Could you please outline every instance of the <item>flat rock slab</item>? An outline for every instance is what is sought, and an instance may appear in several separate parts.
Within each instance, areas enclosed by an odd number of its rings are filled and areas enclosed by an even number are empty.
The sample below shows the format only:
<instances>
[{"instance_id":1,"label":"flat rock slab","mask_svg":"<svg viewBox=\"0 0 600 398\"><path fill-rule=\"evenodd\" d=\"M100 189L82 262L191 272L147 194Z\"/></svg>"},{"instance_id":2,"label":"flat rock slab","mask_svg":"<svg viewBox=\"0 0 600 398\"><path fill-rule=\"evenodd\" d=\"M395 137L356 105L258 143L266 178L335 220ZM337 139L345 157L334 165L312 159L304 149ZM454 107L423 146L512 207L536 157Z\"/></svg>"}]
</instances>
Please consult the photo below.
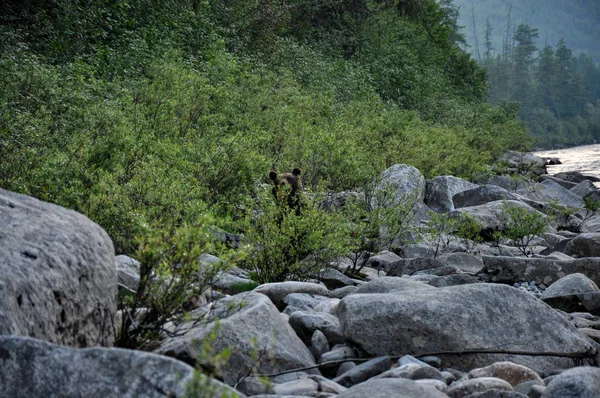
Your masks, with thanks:
<instances>
[{"instance_id":1,"label":"flat rock slab","mask_svg":"<svg viewBox=\"0 0 600 398\"><path fill-rule=\"evenodd\" d=\"M485 185L477 187L458 193L453 196L452 200L455 208L477 206L494 201L503 200L519 200L519 198L505 189L494 185Z\"/></svg>"},{"instance_id":2,"label":"flat rock slab","mask_svg":"<svg viewBox=\"0 0 600 398\"><path fill-rule=\"evenodd\" d=\"M234 385L254 368L257 373L266 374L315 365L313 356L288 323L285 316L281 314L269 299L264 295L253 292L249 292L215 301L209 318L192 328L183 335L166 340L157 351L161 354L171 356L194 365L199 358L200 342L216 330L215 338L210 344L217 354L227 348L232 350L229 360L220 367L226 384ZM261 359L257 362L249 353L256 353ZM217 318L219 326L215 329Z\"/></svg>"},{"instance_id":3,"label":"flat rock slab","mask_svg":"<svg viewBox=\"0 0 600 398\"><path fill-rule=\"evenodd\" d=\"M400 293L352 295L343 298L337 310L342 330L347 339L371 356L388 355L423 354L442 351L458 352L472 350L501 350L536 352L572 352L585 353L595 345L580 334L577 329L557 312L528 293L506 285L488 284L473 284L425 290L412 290ZM507 354L488 354L454 355L449 354L442 357L444 366L467 370L488 365L500 361L512 361L539 371L547 371L558 367L567 368L574 366L572 361L554 357L535 357Z\"/></svg>"},{"instance_id":4,"label":"flat rock slab","mask_svg":"<svg viewBox=\"0 0 600 398\"><path fill-rule=\"evenodd\" d=\"M82 214L26 196L0 189L0 335L18 335L32 337L67 346L84 347L99 345L111 345L114 341L114 330L112 324L117 308L117 277L113 244L104 230Z\"/></svg>"},{"instance_id":5,"label":"flat rock slab","mask_svg":"<svg viewBox=\"0 0 600 398\"><path fill-rule=\"evenodd\" d=\"M424 283L403 278L388 276L373 280L361 286L351 294L368 294L381 293L400 292L410 290L415 290L432 289L434 288Z\"/></svg>"},{"instance_id":6,"label":"flat rock slab","mask_svg":"<svg viewBox=\"0 0 600 398\"><path fill-rule=\"evenodd\" d=\"M490 281L500 283L531 282L531 281L548 286L565 276L571 274L580 273L588 277L596 284L600 284L600 257L592 257L570 260L558 260L550 258L523 258L495 256L484 256L483 260L485 268L484 272L490 275Z\"/></svg>"},{"instance_id":7,"label":"flat rock slab","mask_svg":"<svg viewBox=\"0 0 600 398\"><path fill-rule=\"evenodd\" d=\"M186 396L186 384L193 379L195 370L191 366L171 358L146 352L111 348L74 349L55 345L34 339L14 336L0 336L0 383L2 387L0 397L90 397L127 398L144 397L153 398L182 397ZM202 396L218 398L227 393L234 397L243 397L243 395L213 379L214 393Z\"/></svg>"}]
</instances>

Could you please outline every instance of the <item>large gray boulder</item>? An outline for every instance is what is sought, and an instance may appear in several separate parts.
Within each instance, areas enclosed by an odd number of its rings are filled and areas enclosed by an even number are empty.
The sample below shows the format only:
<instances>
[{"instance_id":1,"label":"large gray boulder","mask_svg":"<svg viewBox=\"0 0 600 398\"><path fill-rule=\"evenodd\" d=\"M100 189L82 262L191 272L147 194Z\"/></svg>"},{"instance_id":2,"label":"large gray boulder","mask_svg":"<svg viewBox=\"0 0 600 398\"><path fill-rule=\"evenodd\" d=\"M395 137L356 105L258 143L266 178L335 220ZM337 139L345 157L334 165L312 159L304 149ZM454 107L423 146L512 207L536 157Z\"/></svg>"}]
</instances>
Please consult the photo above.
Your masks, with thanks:
<instances>
[{"instance_id":1,"label":"large gray boulder","mask_svg":"<svg viewBox=\"0 0 600 398\"><path fill-rule=\"evenodd\" d=\"M0 189L0 275L0 335L18 335L32 337L67 346L85 347L99 345L111 346L114 341L114 329L112 324L117 308L117 279L114 250L111 240L102 228L79 213L29 197Z\"/></svg>"},{"instance_id":2,"label":"large gray boulder","mask_svg":"<svg viewBox=\"0 0 600 398\"><path fill-rule=\"evenodd\" d=\"M564 253L573 257L600 257L600 233L583 233L574 238L566 244Z\"/></svg>"},{"instance_id":3,"label":"large gray boulder","mask_svg":"<svg viewBox=\"0 0 600 398\"><path fill-rule=\"evenodd\" d=\"M547 174L547 170L546 166L547 162L544 158L539 157L530 153L524 153L516 151L508 151L499 157L498 161L505 163L509 169L520 174L531 176L538 176Z\"/></svg>"},{"instance_id":4,"label":"large gray boulder","mask_svg":"<svg viewBox=\"0 0 600 398\"><path fill-rule=\"evenodd\" d=\"M567 275L557 281L546 289L540 298L543 300L551 298L567 296L575 294L594 293L600 293L600 290L594 282L584 275L579 273L575 273L573 274Z\"/></svg>"},{"instance_id":5,"label":"large gray boulder","mask_svg":"<svg viewBox=\"0 0 600 398\"><path fill-rule=\"evenodd\" d=\"M458 193L452 197L452 200L455 208L476 206L499 200L519 200L519 198L505 189L494 185L483 185Z\"/></svg>"},{"instance_id":6,"label":"large gray boulder","mask_svg":"<svg viewBox=\"0 0 600 398\"><path fill-rule=\"evenodd\" d=\"M544 291L540 298L545 302L555 308L568 312L588 312L594 314L600 314L600 290L594 282L584 275L579 273L576 273L565 276L553 284Z\"/></svg>"},{"instance_id":7,"label":"large gray boulder","mask_svg":"<svg viewBox=\"0 0 600 398\"><path fill-rule=\"evenodd\" d=\"M480 258L470 254L462 252L455 253L448 253L437 257L438 260L441 261L447 265L454 266L466 273L473 274L477 274L482 271L484 267L483 262Z\"/></svg>"},{"instance_id":8,"label":"large gray boulder","mask_svg":"<svg viewBox=\"0 0 600 398\"><path fill-rule=\"evenodd\" d=\"M520 194L532 200L540 202L545 202L558 201L558 204L568 207L575 208L582 208L584 205L582 198L581 198L556 182L550 180L546 180L534 185L535 189L519 192Z\"/></svg>"},{"instance_id":9,"label":"large gray boulder","mask_svg":"<svg viewBox=\"0 0 600 398\"><path fill-rule=\"evenodd\" d=\"M548 385L541 398L597 398L600 394L600 369L595 367L578 367L566 371L555 377Z\"/></svg>"},{"instance_id":10,"label":"large gray boulder","mask_svg":"<svg viewBox=\"0 0 600 398\"><path fill-rule=\"evenodd\" d=\"M454 211L453 196L461 192L472 189L477 187L477 185L454 176L439 176L425 182L426 183L425 204L432 210L439 213Z\"/></svg>"},{"instance_id":11,"label":"large gray boulder","mask_svg":"<svg viewBox=\"0 0 600 398\"><path fill-rule=\"evenodd\" d=\"M456 355L444 355L444 366L466 370L486 366L499 361L512 361L539 371L548 371L555 368L568 368L574 366L571 360L554 357L537 357L509 354L463 354L469 350L497 350L534 352L570 352L585 353L596 345L580 334L577 329L557 312L528 293L506 285L486 284L472 284L425 290L412 290L401 293L361 295L351 295L344 298L338 308L338 315L343 332L347 339L371 356L386 355L403 355L408 352L418 354L442 351L458 352Z\"/></svg>"},{"instance_id":12,"label":"large gray boulder","mask_svg":"<svg viewBox=\"0 0 600 398\"><path fill-rule=\"evenodd\" d=\"M372 379L362 383L358 384L339 394L336 398L363 398L367 397L372 398L447 398L447 395L437 390L436 388L429 385L420 384L412 380L404 379L381 378L379 379Z\"/></svg>"},{"instance_id":13,"label":"large gray boulder","mask_svg":"<svg viewBox=\"0 0 600 398\"><path fill-rule=\"evenodd\" d=\"M314 332L318 330L322 332L327 338L328 342L332 344L343 343L345 342L341 332L339 320L336 316L328 313L309 311L296 311L289 317L289 323L296 333L306 345L310 344Z\"/></svg>"},{"instance_id":14,"label":"large gray boulder","mask_svg":"<svg viewBox=\"0 0 600 398\"><path fill-rule=\"evenodd\" d=\"M482 224L483 230L487 232L492 231L501 231L506 228L505 223L505 205L512 206L521 208L531 214L536 214L542 217L547 217L523 202L511 200L498 200L481 205L468 207L458 208L450 214L453 216L457 217L464 213L471 215Z\"/></svg>"},{"instance_id":15,"label":"large gray boulder","mask_svg":"<svg viewBox=\"0 0 600 398\"><path fill-rule=\"evenodd\" d=\"M490 276L490 281L500 283L531 282L531 281L548 286L569 274L580 273L588 277L596 284L600 284L600 257L592 257L570 260L557 260L553 258L524 258L493 256L483 256L483 260L485 268L484 272Z\"/></svg>"},{"instance_id":16,"label":"large gray boulder","mask_svg":"<svg viewBox=\"0 0 600 398\"><path fill-rule=\"evenodd\" d=\"M573 187L569 189L572 193L583 199L586 195L590 194L590 193L598 191L598 189L591 181L587 180L586 180L579 183Z\"/></svg>"},{"instance_id":17,"label":"large gray boulder","mask_svg":"<svg viewBox=\"0 0 600 398\"><path fill-rule=\"evenodd\" d=\"M401 201L403 197L415 194L420 201L424 201L426 184L424 177L420 171L413 166L402 164L396 164L385 170L381 175L381 183L378 187L378 189L383 189L389 186L393 187L396 200Z\"/></svg>"},{"instance_id":18,"label":"large gray boulder","mask_svg":"<svg viewBox=\"0 0 600 398\"><path fill-rule=\"evenodd\" d=\"M48 397L82 397L133 398L138 397L159 398L188 396L185 386L194 379L195 369L182 362L166 357L146 352L112 348L98 348L74 349L55 345L35 339L12 336L0 336L0 396L13 398ZM222 397L225 392L232 397L244 397L215 379L204 385L208 380L202 375L198 375L199 386L207 397Z\"/></svg>"},{"instance_id":19,"label":"large gray boulder","mask_svg":"<svg viewBox=\"0 0 600 398\"><path fill-rule=\"evenodd\" d=\"M200 343L216 329L216 335L210 346L216 354L227 348L232 349L230 359L221 366L220 370L226 383L234 385L255 367L257 373L265 374L303 367L309 367L315 365L313 356L288 323L285 316L280 313L267 296L252 291L216 301L207 318L180 336L167 339L156 351L161 354L171 356L189 363L194 363L198 360L203 361L199 356ZM258 363L250 353L256 353L260 359Z\"/></svg>"}]
</instances>

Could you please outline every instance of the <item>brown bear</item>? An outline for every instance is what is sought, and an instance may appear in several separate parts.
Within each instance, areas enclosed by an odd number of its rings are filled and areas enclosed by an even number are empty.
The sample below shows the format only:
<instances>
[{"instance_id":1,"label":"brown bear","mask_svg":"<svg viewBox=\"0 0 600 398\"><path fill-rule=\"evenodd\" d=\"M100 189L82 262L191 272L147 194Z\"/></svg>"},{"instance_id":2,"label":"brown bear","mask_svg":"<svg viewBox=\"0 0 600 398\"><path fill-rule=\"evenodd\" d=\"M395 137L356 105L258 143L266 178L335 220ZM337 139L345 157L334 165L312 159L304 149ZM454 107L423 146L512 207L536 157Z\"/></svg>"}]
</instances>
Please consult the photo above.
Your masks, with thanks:
<instances>
[{"instance_id":1,"label":"brown bear","mask_svg":"<svg viewBox=\"0 0 600 398\"><path fill-rule=\"evenodd\" d=\"M301 202L302 183L300 178L301 170L297 167L290 173L277 174L273 169L268 175L274 184L272 191L273 195L279 204L286 197L282 197L282 195L287 195L287 205L290 209L294 209L298 213L300 212ZM282 192L279 192L281 188Z\"/></svg>"}]
</instances>

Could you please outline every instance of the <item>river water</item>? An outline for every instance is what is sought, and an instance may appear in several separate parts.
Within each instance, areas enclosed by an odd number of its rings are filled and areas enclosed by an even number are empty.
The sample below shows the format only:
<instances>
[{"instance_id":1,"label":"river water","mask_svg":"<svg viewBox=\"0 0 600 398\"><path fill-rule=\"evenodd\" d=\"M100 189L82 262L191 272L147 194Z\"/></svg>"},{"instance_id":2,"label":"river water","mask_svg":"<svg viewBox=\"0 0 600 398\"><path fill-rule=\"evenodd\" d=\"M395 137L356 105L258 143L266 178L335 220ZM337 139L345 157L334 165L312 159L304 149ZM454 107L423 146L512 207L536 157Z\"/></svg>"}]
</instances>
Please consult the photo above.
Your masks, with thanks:
<instances>
[{"instance_id":1,"label":"river water","mask_svg":"<svg viewBox=\"0 0 600 398\"><path fill-rule=\"evenodd\" d=\"M577 171L585 175L594 176L600 178L600 144L595 144L564 149L533 152L534 155L542 157L558 158L563 163L560 165L554 165L548 166L548 174L553 175L562 172L573 171Z\"/></svg>"}]
</instances>

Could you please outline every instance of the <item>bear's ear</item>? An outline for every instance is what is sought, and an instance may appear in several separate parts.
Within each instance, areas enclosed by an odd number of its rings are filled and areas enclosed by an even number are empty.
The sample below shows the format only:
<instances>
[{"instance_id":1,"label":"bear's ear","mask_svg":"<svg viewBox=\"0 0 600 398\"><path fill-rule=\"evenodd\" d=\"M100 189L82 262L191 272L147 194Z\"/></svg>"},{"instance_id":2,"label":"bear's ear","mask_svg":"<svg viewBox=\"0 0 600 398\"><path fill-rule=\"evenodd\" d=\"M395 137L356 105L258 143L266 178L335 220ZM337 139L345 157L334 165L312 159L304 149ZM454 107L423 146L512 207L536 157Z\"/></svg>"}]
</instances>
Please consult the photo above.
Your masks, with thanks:
<instances>
[{"instance_id":1,"label":"bear's ear","mask_svg":"<svg viewBox=\"0 0 600 398\"><path fill-rule=\"evenodd\" d=\"M277 180L277 173L273 170L271 171L270 171L269 175L270 179L276 182Z\"/></svg>"},{"instance_id":2,"label":"bear's ear","mask_svg":"<svg viewBox=\"0 0 600 398\"><path fill-rule=\"evenodd\" d=\"M292 174L295 174L293 175L299 176L301 174L301 170L299 168L295 168L292 172Z\"/></svg>"}]
</instances>

